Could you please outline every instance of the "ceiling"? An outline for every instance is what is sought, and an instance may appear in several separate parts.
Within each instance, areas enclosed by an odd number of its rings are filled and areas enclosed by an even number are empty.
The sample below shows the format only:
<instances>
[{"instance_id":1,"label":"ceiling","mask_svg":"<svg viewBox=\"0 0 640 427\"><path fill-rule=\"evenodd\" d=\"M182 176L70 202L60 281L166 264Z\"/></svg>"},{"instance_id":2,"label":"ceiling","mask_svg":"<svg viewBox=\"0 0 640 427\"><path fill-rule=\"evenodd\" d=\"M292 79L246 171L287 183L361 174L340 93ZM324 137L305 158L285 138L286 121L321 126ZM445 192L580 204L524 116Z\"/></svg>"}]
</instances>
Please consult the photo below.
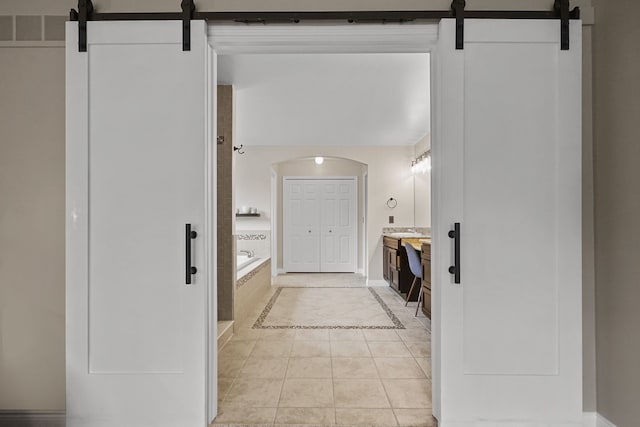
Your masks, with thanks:
<instances>
[{"instance_id":1,"label":"ceiling","mask_svg":"<svg viewBox=\"0 0 640 427\"><path fill-rule=\"evenodd\" d=\"M236 124L235 144L254 145L413 145L430 131L430 82L428 54L395 53L391 54L262 54L218 56L218 84L234 84Z\"/></svg>"}]
</instances>

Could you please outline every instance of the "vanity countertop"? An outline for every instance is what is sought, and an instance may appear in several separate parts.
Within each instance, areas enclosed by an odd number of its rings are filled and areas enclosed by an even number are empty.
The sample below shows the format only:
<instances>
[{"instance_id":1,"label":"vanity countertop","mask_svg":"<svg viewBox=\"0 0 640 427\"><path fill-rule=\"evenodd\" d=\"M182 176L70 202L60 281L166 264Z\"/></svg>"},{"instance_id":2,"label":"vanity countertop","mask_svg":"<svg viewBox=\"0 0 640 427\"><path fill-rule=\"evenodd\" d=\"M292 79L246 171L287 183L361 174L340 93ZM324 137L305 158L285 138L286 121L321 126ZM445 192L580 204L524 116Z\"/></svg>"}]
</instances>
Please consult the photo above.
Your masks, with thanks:
<instances>
[{"instance_id":1,"label":"vanity countertop","mask_svg":"<svg viewBox=\"0 0 640 427\"><path fill-rule=\"evenodd\" d=\"M431 244L431 240L430 236L422 235L413 235L410 237L403 237L396 235L392 235L395 233L383 233L383 236L392 238L397 239L402 241L402 243L407 242L411 244L416 250L421 251L421 247L423 243Z\"/></svg>"}]
</instances>

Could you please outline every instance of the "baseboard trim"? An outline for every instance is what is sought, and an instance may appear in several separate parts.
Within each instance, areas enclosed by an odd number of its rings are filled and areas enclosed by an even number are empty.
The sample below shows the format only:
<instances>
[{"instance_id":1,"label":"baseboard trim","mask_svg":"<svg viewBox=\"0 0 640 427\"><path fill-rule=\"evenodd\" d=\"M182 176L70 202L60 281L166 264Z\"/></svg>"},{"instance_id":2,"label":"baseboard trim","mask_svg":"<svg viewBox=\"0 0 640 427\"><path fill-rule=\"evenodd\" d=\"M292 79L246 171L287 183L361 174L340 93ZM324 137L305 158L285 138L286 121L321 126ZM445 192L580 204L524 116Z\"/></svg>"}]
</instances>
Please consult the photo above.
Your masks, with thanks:
<instances>
[{"instance_id":1,"label":"baseboard trim","mask_svg":"<svg viewBox=\"0 0 640 427\"><path fill-rule=\"evenodd\" d=\"M578 423L573 424L559 423L556 425L564 427L569 425L578 427L582 425L582 427L618 427L597 412L584 412L582 424ZM520 427L524 425L529 426L537 426L539 424L527 422L526 423L512 422L497 423L493 422L462 422L444 423L440 422L438 427L486 427L490 426L509 427ZM552 427L557 424L544 422L539 425L541 427Z\"/></svg>"},{"instance_id":2,"label":"baseboard trim","mask_svg":"<svg viewBox=\"0 0 640 427\"><path fill-rule=\"evenodd\" d=\"M596 427L618 427L610 421L599 413L596 413Z\"/></svg>"},{"instance_id":3,"label":"baseboard trim","mask_svg":"<svg viewBox=\"0 0 640 427\"><path fill-rule=\"evenodd\" d=\"M66 415L65 411L28 411L6 410L0 410L0 427L65 427L66 423Z\"/></svg>"},{"instance_id":4,"label":"baseboard trim","mask_svg":"<svg viewBox=\"0 0 640 427\"><path fill-rule=\"evenodd\" d=\"M389 287L389 284L384 280L375 280L367 279L366 285L369 287Z\"/></svg>"},{"instance_id":5,"label":"baseboard trim","mask_svg":"<svg viewBox=\"0 0 640 427\"><path fill-rule=\"evenodd\" d=\"M65 427L66 423L66 415L65 411L26 411L0 410L0 427ZM618 427L600 414L595 412L585 412L583 416L583 427ZM459 426L484 426L485 424L481 423L477 424L472 422L470 423L462 423L446 424L446 426L452 425ZM440 423L440 426L445 427L445 424ZM543 424L550 427L553 424Z\"/></svg>"}]
</instances>

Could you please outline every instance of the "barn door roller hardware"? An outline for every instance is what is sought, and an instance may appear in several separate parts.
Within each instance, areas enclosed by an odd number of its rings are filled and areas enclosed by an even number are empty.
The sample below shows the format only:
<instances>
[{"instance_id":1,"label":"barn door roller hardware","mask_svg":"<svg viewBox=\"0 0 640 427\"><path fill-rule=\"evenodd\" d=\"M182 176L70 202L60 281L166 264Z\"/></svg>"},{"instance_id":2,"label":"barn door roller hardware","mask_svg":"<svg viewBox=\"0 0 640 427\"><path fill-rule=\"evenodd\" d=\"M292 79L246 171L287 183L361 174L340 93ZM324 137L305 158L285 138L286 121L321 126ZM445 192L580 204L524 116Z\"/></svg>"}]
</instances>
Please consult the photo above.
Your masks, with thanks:
<instances>
[{"instance_id":1,"label":"barn door roller hardware","mask_svg":"<svg viewBox=\"0 0 640 427\"><path fill-rule=\"evenodd\" d=\"M493 11L479 12L471 11L465 11L466 4L465 0L453 0L451 7L452 13L456 20L456 50L464 49L464 18L498 18L502 17L506 19L537 19L528 15L534 12L521 12L515 11L509 12ZM560 36L561 44L561 50L569 50L569 19L579 19L579 9L577 7L570 11L569 0L555 0L551 19L560 19L561 25L561 32Z\"/></svg>"},{"instance_id":2,"label":"barn door roller hardware","mask_svg":"<svg viewBox=\"0 0 640 427\"><path fill-rule=\"evenodd\" d=\"M91 0L79 0L78 5L78 12L72 9L70 12L70 20L78 22L79 29L78 38L78 46L79 52L87 52L87 22L91 20L94 9Z\"/></svg>"},{"instance_id":3,"label":"barn door roller hardware","mask_svg":"<svg viewBox=\"0 0 640 427\"><path fill-rule=\"evenodd\" d=\"M78 11L71 9L70 20L79 22L79 52L87 52L87 22L92 21L182 20L183 38L183 50L190 51L191 20L225 21L249 24L256 23L262 24L287 22L296 23L303 21L344 21L355 24L377 22L383 23L392 22L399 23L418 20L438 20L447 18L456 20L456 49L464 49L464 19L528 19L561 20L561 50L569 50L569 20L581 18L578 6L570 10L569 0L555 0L553 10L547 11L475 11L465 10L465 0L453 0L449 10L430 11L426 10L392 11L346 11L264 12L203 12L197 11L193 0L181 0L181 12L121 13L100 13L95 11L91 0L79 0Z\"/></svg>"},{"instance_id":4,"label":"barn door roller hardware","mask_svg":"<svg viewBox=\"0 0 640 427\"><path fill-rule=\"evenodd\" d=\"M195 5L193 0L182 0L181 6L182 8L182 18L183 40L183 51L191 51L191 21L193 17L193 13L195 12Z\"/></svg>"},{"instance_id":5,"label":"barn door roller hardware","mask_svg":"<svg viewBox=\"0 0 640 427\"><path fill-rule=\"evenodd\" d=\"M466 5L465 0L452 0L451 8L455 16L456 22L456 40L455 42L457 51L464 48L464 9Z\"/></svg>"}]
</instances>

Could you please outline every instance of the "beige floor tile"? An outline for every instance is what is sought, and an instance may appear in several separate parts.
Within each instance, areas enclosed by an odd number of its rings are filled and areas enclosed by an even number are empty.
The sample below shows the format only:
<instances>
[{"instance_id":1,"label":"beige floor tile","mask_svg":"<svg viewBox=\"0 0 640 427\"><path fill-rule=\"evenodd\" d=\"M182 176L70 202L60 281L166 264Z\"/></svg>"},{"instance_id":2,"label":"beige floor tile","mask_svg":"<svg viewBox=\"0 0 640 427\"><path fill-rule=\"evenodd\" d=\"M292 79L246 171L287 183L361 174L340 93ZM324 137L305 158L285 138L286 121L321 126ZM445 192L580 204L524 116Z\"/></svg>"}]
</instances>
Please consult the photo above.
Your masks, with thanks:
<instances>
[{"instance_id":1,"label":"beige floor tile","mask_svg":"<svg viewBox=\"0 0 640 427\"><path fill-rule=\"evenodd\" d=\"M417 358L419 357L415 358L415 359L418 364L428 378L432 378L432 363L430 358Z\"/></svg>"},{"instance_id":2,"label":"beige floor tile","mask_svg":"<svg viewBox=\"0 0 640 427\"><path fill-rule=\"evenodd\" d=\"M402 341L389 341L387 342L367 342L372 355L375 357L413 357L409 351Z\"/></svg>"},{"instance_id":3,"label":"beige floor tile","mask_svg":"<svg viewBox=\"0 0 640 427\"><path fill-rule=\"evenodd\" d=\"M233 378L218 378L218 402L221 402L224 398L231 387L232 384L234 380Z\"/></svg>"},{"instance_id":4,"label":"beige floor tile","mask_svg":"<svg viewBox=\"0 0 640 427\"><path fill-rule=\"evenodd\" d=\"M280 398L279 407L287 407L298 408L302 407L315 408L322 408L333 407L333 400L332 379L305 379L287 378L285 380Z\"/></svg>"},{"instance_id":5,"label":"beige floor tile","mask_svg":"<svg viewBox=\"0 0 640 427\"><path fill-rule=\"evenodd\" d=\"M364 341L364 336L361 330L357 329L335 329L330 331L330 340L335 341Z\"/></svg>"},{"instance_id":6,"label":"beige floor tile","mask_svg":"<svg viewBox=\"0 0 640 427\"><path fill-rule=\"evenodd\" d=\"M398 334L404 342L415 341L424 342L426 343L431 341L431 334L424 327L422 328L412 329L398 330Z\"/></svg>"},{"instance_id":7,"label":"beige floor tile","mask_svg":"<svg viewBox=\"0 0 640 427\"><path fill-rule=\"evenodd\" d=\"M397 333L393 330L381 330L372 329L368 330L363 331L366 341L400 341L400 338Z\"/></svg>"},{"instance_id":8,"label":"beige floor tile","mask_svg":"<svg viewBox=\"0 0 640 427\"><path fill-rule=\"evenodd\" d=\"M260 378L269 378L280 379L284 378L287 368L288 358L276 358L254 357L249 357L242 368L239 373L239 377Z\"/></svg>"},{"instance_id":9,"label":"beige floor tile","mask_svg":"<svg viewBox=\"0 0 640 427\"><path fill-rule=\"evenodd\" d=\"M334 379L334 395L336 408L389 408L390 406L380 379Z\"/></svg>"},{"instance_id":10,"label":"beige floor tile","mask_svg":"<svg viewBox=\"0 0 640 427\"><path fill-rule=\"evenodd\" d=\"M282 386L283 380L271 379L241 378L237 378L234 382L224 400L224 404L230 406L242 406L246 408L255 407L276 407Z\"/></svg>"},{"instance_id":11,"label":"beige floor tile","mask_svg":"<svg viewBox=\"0 0 640 427\"><path fill-rule=\"evenodd\" d=\"M426 378L425 373L413 358L390 357L388 358L374 358L375 363L381 378L397 379L410 378Z\"/></svg>"},{"instance_id":12,"label":"beige floor tile","mask_svg":"<svg viewBox=\"0 0 640 427\"><path fill-rule=\"evenodd\" d=\"M313 288L283 288L271 310L264 320L264 325L271 325L292 326L296 325L315 326L394 326L391 320L369 290L365 288L338 288L317 287Z\"/></svg>"},{"instance_id":13,"label":"beige floor tile","mask_svg":"<svg viewBox=\"0 0 640 427\"><path fill-rule=\"evenodd\" d=\"M227 358L234 359L244 357L248 357L256 343L253 339L248 341L230 341L225 344L219 352L219 358Z\"/></svg>"},{"instance_id":14,"label":"beige floor tile","mask_svg":"<svg viewBox=\"0 0 640 427\"><path fill-rule=\"evenodd\" d=\"M371 355L369 348L365 341L331 341L331 357L370 357Z\"/></svg>"},{"instance_id":15,"label":"beige floor tile","mask_svg":"<svg viewBox=\"0 0 640 427\"><path fill-rule=\"evenodd\" d=\"M305 357L301 358L293 357L289 359L288 368L286 374L287 378L331 378L331 359L327 357Z\"/></svg>"},{"instance_id":16,"label":"beige floor tile","mask_svg":"<svg viewBox=\"0 0 640 427\"><path fill-rule=\"evenodd\" d=\"M218 377L223 378L234 378L238 375L246 360L246 357L241 357L236 359L224 358L218 358Z\"/></svg>"},{"instance_id":17,"label":"beige floor tile","mask_svg":"<svg viewBox=\"0 0 640 427\"><path fill-rule=\"evenodd\" d=\"M291 354L291 357L328 357L331 355L329 341L294 341Z\"/></svg>"},{"instance_id":18,"label":"beige floor tile","mask_svg":"<svg viewBox=\"0 0 640 427\"><path fill-rule=\"evenodd\" d=\"M427 379L382 379L384 386L393 408L408 408L413 409L428 408L432 408L431 382Z\"/></svg>"},{"instance_id":19,"label":"beige floor tile","mask_svg":"<svg viewBox=\"0 0 640 427\"><path fill-rule=\"evenodd\" d=\"M335 422L334 408L286 408L280 407L277 411L275 421L276 424L302 424L327 425L333 425Z\"/></svg>"},{"instance_id":20,"label":"beige floor tile","mask_svg":"<svg viewBox=\"0 0 640 427\"><path fill-rule=\"evenodd\" d=\"M293 341L257 341L251 353L251 357L289 357L290 355Z\"/></svg>"},{"instance_id":21,"label":"beige floor tile","mask_svg":"<svg viewBox=\"0 0 640 427\"><path fill-rule=\"evenodd\" d=\"M231 339L233 341L241 341L256 340L260 338L261 334L260 330L248 329L242 329L235 331Z\"/></svg>"},{"instance_id":22,"label":"beige floor tile","mask_svg":"<svg viewBox=\"0 0 640 427\"><path fill-rule=\"evenodd\" d=\"M404 343L414 357L431 357L431 347L430 342L416 341L408 341Z\"/></svg>"},{"instance_id":23,"label":"beige floor tile","mask_svg":"<svg viewBox=\"0 0 640 427\"><path fill-rule=\"evenodd\" d=\"M276 408L243 407L230 406L226 405L220 405L218 415L212 424L225 423L242 423L269 424L273 423L276 413Z\"/></svg>"},{"instance_id":24,"label":"beige floor tile","mask_svg":"<svg viewBox=\"0 0 640 427\"><path fill-rule=\"evenodd\" d=\"M341 425L357 425L361 426L365 425L386 426L396 426L397 424L393 411L390 409L362 409L338 408L335 410L336 424Z\"/></svg>"},{"instance_id":25,"label":"beige floor tile","mask_svg":"<svg viewBox=\"0 0 640 427\"><path fill-rule=\"evenodd\" d=\"M374 363L373 359L369 357L362 358L335 357L337 358L332 358L332 362L333 378L370 379L378 378L378 372Z\"/></svg>"},{"instance_id":26,"label":"beige floor tile","mask_svg":"<svg viewBox=\"0 0 640 427\"><path fill-rule=\"evenodd\" d=\"M394 409L394 412L399 425L401 426L424 427L436 427L436 420L433 418L431 409Z\"/></svg>"},{"instance_id":27,"label":"beige floor tile","mask_svg":"<svg viewBox=\"0 0 640 427\"><path fill-rule=\"evenodd\" d=\"M276 340L278 341L293 340L295 336L295 329L257 329L260 333L259 340Z\"/></svg>"},{"instance_id":28,"label":"beige floor tile","mask_svg":"<svg viewBox=\"0 0 640 427\"><path fill-rule=\"evenodd\" d=\"M295 333L295 340L308 341L325 341L329 340L329 330L325 329L298 329Z\"/></svg>"},{"instance_id":29,"label":"beige floor tile","mask_svg":"<svg viewBox=\"0 0 640 427\"><path fill-rule=\"evenodd\" d=\"M414 317L410 317L412 318L399 318L399 319L404 326L406 331L407 330L417 329L419 330L428 332L427 328L425 326L421 321Z\"/></svg>"}]
</instances>

